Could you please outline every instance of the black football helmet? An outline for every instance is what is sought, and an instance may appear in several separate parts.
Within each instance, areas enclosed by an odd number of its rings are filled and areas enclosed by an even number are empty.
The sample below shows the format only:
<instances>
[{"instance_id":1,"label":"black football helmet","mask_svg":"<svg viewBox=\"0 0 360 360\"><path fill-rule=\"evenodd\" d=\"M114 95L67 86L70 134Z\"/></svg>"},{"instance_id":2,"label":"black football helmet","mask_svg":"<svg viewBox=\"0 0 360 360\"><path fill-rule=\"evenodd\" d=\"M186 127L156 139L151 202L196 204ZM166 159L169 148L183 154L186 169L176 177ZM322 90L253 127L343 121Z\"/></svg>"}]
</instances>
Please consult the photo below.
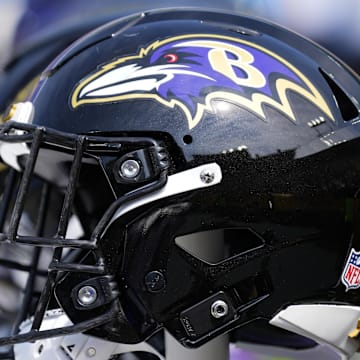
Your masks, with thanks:
<instances>
[{"instance_id":1,"label":"black football helmet","mask_svg":"<svg viewBox=\"0 0 360 360\"><path fill-rule=\"evenodd\" d=\"M317 45L287 30L261 20L223 12L192 9L169 9L136 14L112 22L83 37L64 52L45 70L29 101L13 105L0 132L2 159L13 168L1 207L2 242L7 246L25 246L33 250L32 257L23 261L0 260L3 266L29 273L18 323L30 317L32 329L0 339L0 344L12 344L78 332L84 332L115 342L136 343L149 338L163 328L188 347L198 347L220 334L231 331L234 337L249 337L252 331L241 332L257 323L269 333L289 336L280 327L315 341L328 344L344 354L351 354L358 346L357 320L360 316L359 206L358 193L360 182L360 80L346 65ZM66 313L73 325L45 330L40 329L48 310L60 308ZM52 256L44 271L38 264L42 248L53 249ZM25 212L34 225L27 232L21 224ZM72 232L75 219L82 231Z\"/></svg>"}]
</instances>

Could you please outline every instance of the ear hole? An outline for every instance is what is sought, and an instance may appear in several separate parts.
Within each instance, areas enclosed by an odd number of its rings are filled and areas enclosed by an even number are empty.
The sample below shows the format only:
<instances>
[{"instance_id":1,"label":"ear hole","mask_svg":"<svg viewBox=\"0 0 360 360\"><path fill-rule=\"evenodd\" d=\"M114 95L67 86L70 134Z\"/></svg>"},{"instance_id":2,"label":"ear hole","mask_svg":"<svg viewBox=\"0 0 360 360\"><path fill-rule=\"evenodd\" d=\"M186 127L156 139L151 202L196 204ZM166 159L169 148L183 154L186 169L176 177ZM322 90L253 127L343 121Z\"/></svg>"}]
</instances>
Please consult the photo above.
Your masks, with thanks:
<instances>
[{"instance_id":1,"label":"ear hole","mask_svg":"<svg viewBox=\"0 0 360 360\"><path fill-rule=\"evenodd\" d=\"M349 97L343 90L336 82L336 81L321 69L320 71L330 87L333 93L335 99L344 121L349 121L359 116L359 111Z\"/></svg>"},{"instance_id":2,"label":"ear hole","mask_svg":"<svg viewBox=\"0 0 360 360\"><path fill-rule=\"evenodd\" d=\"M237 255L245 253L259 248L264 245L264 240L252 230L248 228L222 228L224 229L209 230L180 236L175 239L175 243L186 252L204 262L215 265Z\"/></svg>"}]
</instances>

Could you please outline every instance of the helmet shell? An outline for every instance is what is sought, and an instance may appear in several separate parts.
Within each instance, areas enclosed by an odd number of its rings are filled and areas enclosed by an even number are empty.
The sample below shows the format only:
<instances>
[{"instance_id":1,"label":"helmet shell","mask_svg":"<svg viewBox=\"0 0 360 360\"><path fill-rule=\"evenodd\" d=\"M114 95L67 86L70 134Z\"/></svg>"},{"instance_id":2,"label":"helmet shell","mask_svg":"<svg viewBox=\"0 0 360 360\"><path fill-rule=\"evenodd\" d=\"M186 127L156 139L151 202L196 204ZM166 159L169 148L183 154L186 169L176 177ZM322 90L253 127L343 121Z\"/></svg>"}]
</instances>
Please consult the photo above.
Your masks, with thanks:
<instances>
[{"instance_id":1,"label":"helmet shell","mask_svg":"<svg viewBox=\"0 0 360 360\"><path fill-rule=\"evenodd\" d=\"M325 136L357 121L360 95L359 79L342 63L317 45L280 27L258 20L238 15L200 10L178 10L170 9L143 13L116 20L82 38L60 55L44 73L40 85L32 97L36 109L34 123L72 133L98 133L159 132L170 135L188 160L197 155L209 155L245 149L253 156L261 156L295 148L297 157L327 148Z\"/></svg>"}]
</instances>

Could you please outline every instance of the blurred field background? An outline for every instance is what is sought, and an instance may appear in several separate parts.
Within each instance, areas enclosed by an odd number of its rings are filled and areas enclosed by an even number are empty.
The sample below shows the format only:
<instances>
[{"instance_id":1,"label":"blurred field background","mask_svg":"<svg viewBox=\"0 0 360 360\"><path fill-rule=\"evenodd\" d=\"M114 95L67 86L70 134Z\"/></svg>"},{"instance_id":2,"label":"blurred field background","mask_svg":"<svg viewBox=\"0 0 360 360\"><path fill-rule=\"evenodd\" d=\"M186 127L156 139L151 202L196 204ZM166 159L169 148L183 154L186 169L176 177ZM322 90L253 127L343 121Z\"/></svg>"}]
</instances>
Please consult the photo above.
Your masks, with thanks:
<instances>
[{"instance_id":1,"label":"blurred field background","mask_svg":"<svg viewBox=\"0 0 360 360\"><path fill-rule=\"evenodd\" d=\"M120 3L125 13L156 7L189 6L203 6L211 8L222 8L259 16L278 23L298 32L318 42L339 56L360 73L360 0L354 0L224 0L220 2L216 0L156 0L149 2L145 0L106 0L100 1L88 0L0 0L0 69L11 56L15 48L25 39L29 39L42 32L53 30L51 22L55 25L60 13L67 14L69 23L73 21L79 21L97 7L115 6L119 8Z\"/></svg>"}]
</instances>

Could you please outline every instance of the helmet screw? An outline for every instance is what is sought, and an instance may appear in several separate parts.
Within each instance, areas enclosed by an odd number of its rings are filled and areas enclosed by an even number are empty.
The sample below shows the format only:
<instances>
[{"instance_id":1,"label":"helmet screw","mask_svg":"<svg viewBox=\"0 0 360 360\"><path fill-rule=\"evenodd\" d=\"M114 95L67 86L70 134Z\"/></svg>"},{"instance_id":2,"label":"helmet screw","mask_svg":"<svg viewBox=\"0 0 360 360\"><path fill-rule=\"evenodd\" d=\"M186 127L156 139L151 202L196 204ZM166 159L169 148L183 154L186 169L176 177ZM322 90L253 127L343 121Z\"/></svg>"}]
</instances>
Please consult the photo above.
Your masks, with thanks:
<instances>
[{"instance_id":1,"label":"helmet screw","mask_svg":"<svg viewBox=\"0 0 360 360\"><path fill-rule=\"evenodd\" d=\"M200 174L200 178L203 183L208 184L212 183L214 181L215 177L215 173L212 171L205 169Z\"/></svg>"},{"instance_id":2,"label":"helmet screw","mask_svg":"<svg viewBox=\"0 0 360 360\"><path fill-rule=\"evenodd\" d=\"M125 178L128 179L132 179L136 177L140 172L141 167L139 162L137 160L133 159L127 159L121 164L120 169L120 175Z\"/></svg>"},{"instance_id":3,"label":"helmet screw","mask_svg":"<svg viewBox=\"0 0 360 360\"><path fill-rule=\"evenodd\" d=\"M145 277L145 284L148 291L153 293L158 292L165 288L166 283L164 275L159 271L150 271Z\"/></svg>"},{"instance_id":4,"label":"helmet screw","mask_svg":"<svg viewBox=\"0 0 360 360\"><path fill-rule=\"evenodd\" d=\"M91 286L84 286L80 288L78 292L78 302L81 304L79 305L87 306L91 305L96 301L98 296L95 288Z\"/></svg>"},{"instance_id":5,"label":"helmet screw","mask_svg":"<svg viewBox=\"0 0 360 360\"><path fill-rule=\"evenodd\" d=\"M219 318L226 316L228 313L228 305L225 301L221 300L216 300L211 306L211 314L213 317L218 319Z\"/></svg>"},{"instance_id":6,"label":"helmet screw","mask_svg":"<svg viewBox=\"0 0 360 360\"><path fill-rule=\"evenodd\" d=\"M96 354L96 349L94 347L90 347L86 350L88 351L86 352L88 357L94 357Z\"/></svg>"}]
</instances>

